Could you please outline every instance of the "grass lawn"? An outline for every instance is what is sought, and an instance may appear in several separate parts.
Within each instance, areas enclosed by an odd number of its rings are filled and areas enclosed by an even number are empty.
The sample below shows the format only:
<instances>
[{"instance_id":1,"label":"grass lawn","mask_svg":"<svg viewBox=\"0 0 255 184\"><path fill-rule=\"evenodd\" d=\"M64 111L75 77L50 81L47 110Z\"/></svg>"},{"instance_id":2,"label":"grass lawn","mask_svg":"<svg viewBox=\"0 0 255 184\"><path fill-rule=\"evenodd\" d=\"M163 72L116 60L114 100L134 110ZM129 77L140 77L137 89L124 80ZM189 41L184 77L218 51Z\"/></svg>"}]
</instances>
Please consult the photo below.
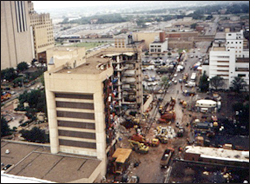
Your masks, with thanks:
<instances>
[{"instance_id":1,"label":"grass lawn","mask_svg":"<svg viewBox=\"0 0 255 184\"><path fill-rule=\"evenodd\" d=\"M178 49L178 51L176 52L180 53L184 50L187 52L190 51L188 49Z\"/></svg>"}]
</instances>

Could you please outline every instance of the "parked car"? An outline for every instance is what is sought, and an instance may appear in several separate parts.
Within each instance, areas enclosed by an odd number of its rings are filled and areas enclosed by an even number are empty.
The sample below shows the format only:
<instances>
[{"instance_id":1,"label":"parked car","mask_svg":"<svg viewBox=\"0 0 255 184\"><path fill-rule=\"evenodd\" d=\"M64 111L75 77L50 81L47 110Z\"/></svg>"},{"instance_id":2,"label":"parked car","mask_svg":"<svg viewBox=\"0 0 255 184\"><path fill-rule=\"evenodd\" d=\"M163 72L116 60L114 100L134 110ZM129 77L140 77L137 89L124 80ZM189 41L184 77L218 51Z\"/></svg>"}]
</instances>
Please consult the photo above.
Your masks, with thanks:
<instances>
[{"instance_id":1,"label":"parked car","mask_svg":"<svg viewBox=\"0 0 255 184\"><path fill-rule=\"evenodd\" d=\"M3 169L4 170L6 170L12 166L11 164L7 164Z\"/></svg>"}]
</instances>

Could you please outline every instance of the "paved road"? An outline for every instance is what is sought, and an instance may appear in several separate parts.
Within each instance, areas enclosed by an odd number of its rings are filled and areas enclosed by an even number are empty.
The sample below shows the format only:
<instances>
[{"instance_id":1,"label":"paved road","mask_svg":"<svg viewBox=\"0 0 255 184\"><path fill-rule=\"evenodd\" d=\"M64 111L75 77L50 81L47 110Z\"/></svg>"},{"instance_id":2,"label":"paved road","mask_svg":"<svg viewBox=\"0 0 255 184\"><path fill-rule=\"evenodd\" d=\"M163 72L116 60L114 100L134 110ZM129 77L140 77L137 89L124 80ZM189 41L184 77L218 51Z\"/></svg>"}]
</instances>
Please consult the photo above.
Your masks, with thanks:
<instances>
[{"instance_id":1,"label":"paved road","mask_svg":"<svg viewBox=\"0 0 255 184\"><path fill-rule=\"evenodd\" d=\"M217 31L218 24L219 18L217 15L212 23L209 23L209 25L210 25L208 29L206 30L205 35L215 35Z\"/></svg>"}]
</instances>

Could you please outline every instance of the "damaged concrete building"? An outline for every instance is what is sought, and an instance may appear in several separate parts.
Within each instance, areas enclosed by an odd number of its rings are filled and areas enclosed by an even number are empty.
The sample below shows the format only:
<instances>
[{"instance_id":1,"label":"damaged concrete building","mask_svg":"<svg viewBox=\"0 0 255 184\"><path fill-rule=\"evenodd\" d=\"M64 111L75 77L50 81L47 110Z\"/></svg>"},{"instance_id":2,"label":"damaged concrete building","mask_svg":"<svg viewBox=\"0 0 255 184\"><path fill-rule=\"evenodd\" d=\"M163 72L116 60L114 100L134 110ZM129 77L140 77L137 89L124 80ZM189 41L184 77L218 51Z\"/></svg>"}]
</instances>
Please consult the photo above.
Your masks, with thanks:
<instances>
[{"instance_id":1,"label":"damaged concrete building","mask_svg":"<svg viewBox=\"0 0 255 184\"><path fill-rule=\"evenodd\" d=\"M97 178L101 178L106 174L107 168L107 157L113 154L115 150L115 144L118 138L117 131L119 117L132 110L138 115L143 111L143 98L142 77L140 53L142 51L134 45L129 48L112 48L102 49L86 55L85 48L71 47L57 47L47 50L48 70L44 73L50 136L50 143L51 153L56 154L62 153L82 155L88 156L97 159L100 163L93 173L94 178L90 178L93 183Z\"/></svg>"}]
</instances>

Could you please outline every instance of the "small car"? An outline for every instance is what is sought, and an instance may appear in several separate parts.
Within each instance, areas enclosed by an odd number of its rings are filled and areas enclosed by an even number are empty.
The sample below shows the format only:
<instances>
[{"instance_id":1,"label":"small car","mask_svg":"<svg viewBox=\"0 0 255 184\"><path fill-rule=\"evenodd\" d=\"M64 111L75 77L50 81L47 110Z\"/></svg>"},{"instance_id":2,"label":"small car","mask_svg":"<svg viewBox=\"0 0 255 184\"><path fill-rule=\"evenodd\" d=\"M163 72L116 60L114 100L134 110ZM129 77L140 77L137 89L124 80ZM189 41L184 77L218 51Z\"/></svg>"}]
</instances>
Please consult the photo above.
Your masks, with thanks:
<instances>
[{"instance_id":1,"label":"small car","mask_svg":"<svg viewBox=\"0 0 255 184\"><path fill-rule=\"evenodd\" d=\"M7 164L3 169L4 170L6 170L12 166L11 164Z\"/></svg>"}]
</instances>

